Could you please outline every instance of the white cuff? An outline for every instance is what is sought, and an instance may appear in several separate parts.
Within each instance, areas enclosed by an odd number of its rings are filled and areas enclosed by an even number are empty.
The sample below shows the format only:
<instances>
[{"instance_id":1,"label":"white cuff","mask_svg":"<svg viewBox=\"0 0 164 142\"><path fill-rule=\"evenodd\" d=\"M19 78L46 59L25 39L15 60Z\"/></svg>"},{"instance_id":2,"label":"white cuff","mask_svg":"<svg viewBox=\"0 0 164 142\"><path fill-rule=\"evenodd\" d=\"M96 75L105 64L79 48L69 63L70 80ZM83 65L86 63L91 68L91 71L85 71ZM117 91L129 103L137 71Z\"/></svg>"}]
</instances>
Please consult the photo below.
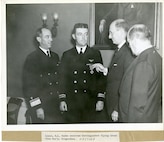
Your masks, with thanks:
<instances>
[{"instance_id":1,"label":"white cuff","mask_svg":"<svg viewBox=\"0 0 164 142\"><path fill-rule=\"evenodd\" d=\"M66 98L66 94L60 94L59 97L59 99Z\"/></svg>"},{"instance_id":2,"label":"white cuff","mask_svg":"<svg viewBox=\"0 0 164 142\"><path fill-rule=\"evenodd\" d=\"M103 74L105 76L107 76L108 72L108 68L105 68Z\"/></svg>"},{"instance_id":3,"label":"white cuff","mask_svg":"<svg viewBox=\"0 0 164 142\"><path fill-rule=\"evenodd\" d=\"M105 98L105 92L104 94L102 93L98 93L98 96L96 97Z\"/></svg>"}]
</instances>

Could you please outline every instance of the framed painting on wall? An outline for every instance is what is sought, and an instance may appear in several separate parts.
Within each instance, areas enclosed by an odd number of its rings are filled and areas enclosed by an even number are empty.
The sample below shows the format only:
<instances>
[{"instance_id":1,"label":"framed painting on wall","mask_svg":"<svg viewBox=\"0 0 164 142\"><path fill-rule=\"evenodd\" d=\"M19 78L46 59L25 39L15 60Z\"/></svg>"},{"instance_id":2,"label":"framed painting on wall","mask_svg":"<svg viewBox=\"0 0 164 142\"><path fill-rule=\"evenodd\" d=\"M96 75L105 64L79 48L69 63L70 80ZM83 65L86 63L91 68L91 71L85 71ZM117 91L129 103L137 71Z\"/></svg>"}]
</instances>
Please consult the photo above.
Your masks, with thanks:
<instances>
[{"instance_id":1,"label":"framed painting on wall","mask_svg":"<svg viewBox=\"0 0 164 142\"><path fill-rule=\"evenodd\" d=\"M129 26L130 27L135 24L144 24L151 30L152 40L151 38L152 42L156 47L159 51L161 44L161 36L162 34L160 30L161 28L161 11L161 3L94 3L96 4L92 4L92 11L91 16L93 16L91 23L92 28L91 35L93 35L93 31L95 36L92 36L93 39L91 39L91 45L92 45L96 48L104 50L114 49L112 42L108 37L109 35L109 27L112 21L116 19L124 19L128 22ZM102 22L103 19L106 22Z\"/></svg>"}]
</instances>

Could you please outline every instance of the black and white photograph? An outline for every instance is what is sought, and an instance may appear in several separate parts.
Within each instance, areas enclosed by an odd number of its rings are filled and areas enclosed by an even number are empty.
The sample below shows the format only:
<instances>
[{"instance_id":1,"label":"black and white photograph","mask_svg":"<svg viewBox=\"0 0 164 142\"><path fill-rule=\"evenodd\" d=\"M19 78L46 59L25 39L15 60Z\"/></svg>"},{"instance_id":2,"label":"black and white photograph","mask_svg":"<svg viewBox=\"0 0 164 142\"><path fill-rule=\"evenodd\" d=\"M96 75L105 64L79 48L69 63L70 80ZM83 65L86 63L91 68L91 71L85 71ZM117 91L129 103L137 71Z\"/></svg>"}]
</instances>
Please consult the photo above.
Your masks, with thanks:
<instances>
[{"instance_id":1,"label":"black and white photograph","mask_svg":"<svg viewBox=\"0 0 164 142\"><path fill-rule=\"evenodd\" d=\"M126 123L130 124L135 123L163 123L162 108L163 104L162 99L162 34L163 28L162 21L163 17L162 12L162 3L158 2L151 2L119 3L109 2L107 3L13 3L7 3L5 6L6 19L5 23L6 29L6 33L4 39L6 39L6 57L6 96L4 95L6 102L6 111L5 113L7 126L14 125L30 125L59 124L63 125L90 124L120 125Z\"/></svg>"}]
</instances>

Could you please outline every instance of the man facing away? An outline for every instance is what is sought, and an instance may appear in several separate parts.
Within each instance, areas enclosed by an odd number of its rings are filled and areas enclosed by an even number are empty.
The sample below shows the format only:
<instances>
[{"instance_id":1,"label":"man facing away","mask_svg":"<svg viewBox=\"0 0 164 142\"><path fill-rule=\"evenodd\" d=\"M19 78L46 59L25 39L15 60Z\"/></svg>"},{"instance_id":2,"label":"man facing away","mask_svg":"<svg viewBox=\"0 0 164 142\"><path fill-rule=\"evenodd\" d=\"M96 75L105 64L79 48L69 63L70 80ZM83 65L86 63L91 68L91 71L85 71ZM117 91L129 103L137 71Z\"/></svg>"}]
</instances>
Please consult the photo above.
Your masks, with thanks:
<instances>
[{"instance_id":1,"label":"man facing away","mask_svg":"<svg viewBox=\"0 0 164 142\"><path fill-rule=\"evenodd\" d=\"M52 42L52 38L51 31L47 28L39 28L36 33L36 37L35 37L39 45L38 46L35 51L34 51L30 54L28 56L24 64L23 71L23 90L27 103L28 107L29 107L27 115L31 116L32 122L33 123L59 123L63 122L61 120L59 107L58 92L58 66L59 58L57 54L51 51L50 50Z\"/></svg>"},{"instance_id":2,"label":"man facing away","mask_svg":"<svg viewBox=\"0 0 164 142\"><path fill-rule=\"evenodd\" d=\"M73 26L75 27L74 28L72 34L72 38L74 39L75 43L75 47L74 47L69 50L64 52L61 60L60 71L61 75L60 84L60 93L59 97L61 101L60 106L60 110L65 113L62 115L66 115L66 120L69 124L70 123L96 122L96 111L101 113L103 111L105 94L104 95L105 88L104 81L102 81L104 78L102 74L100 74L93 70L90 70L90 65L98 62L102 63L102 60L101 55L99 51L89 47L87 44L88 38L88 25L83 23L78 23ZM100 121L103 121L103 117L102 120L100 117Z\"/></svg>"},{"instance_id":3,"label":"man facing away","mask_svg":"<svg viewBox=\"0 0 164 142\"><path fill-rule=\"evenodd\" d=\"M105 67L98 63L97 64L93 64L92 66L94 69L95 67L98 72L103 72L105 76L106 74L107 76L107 80L106 97L106 101L107 111L109 118L109 122L117 122L119 118L118 109L119 92L120 83L122 79L124 73L133 60L134 58L134 57L131 52L126 40L128 28L128 26L127 22L123 19L116 19L118 20L114 20L110 25L109 30L109 39L112 39L113 45L114 43L117 47L116 49L110 65L109 68L105 68Z\"/></svg>"},{"instance_id":4,"label":"man facing away","mask_svg":"<svg viewBox=\"0 0 164 142\"><path fill-rule=\"evenodd\" d=\"M133 123L142 122L147 122L149 123L158 122L158 112L161 101L162 89L161 82L162 84L162 60L160 56L155 49L155 48L151 43L151 38L150 31L145 25L139 24L137 24L132 27L131 28L128 33L128 41L133 54L137 56L130 66L129 66L124 75L121 84L119 91L120 95L119 103L120 121L123 122L129 122Z\"/></svg>"}]
</instances>

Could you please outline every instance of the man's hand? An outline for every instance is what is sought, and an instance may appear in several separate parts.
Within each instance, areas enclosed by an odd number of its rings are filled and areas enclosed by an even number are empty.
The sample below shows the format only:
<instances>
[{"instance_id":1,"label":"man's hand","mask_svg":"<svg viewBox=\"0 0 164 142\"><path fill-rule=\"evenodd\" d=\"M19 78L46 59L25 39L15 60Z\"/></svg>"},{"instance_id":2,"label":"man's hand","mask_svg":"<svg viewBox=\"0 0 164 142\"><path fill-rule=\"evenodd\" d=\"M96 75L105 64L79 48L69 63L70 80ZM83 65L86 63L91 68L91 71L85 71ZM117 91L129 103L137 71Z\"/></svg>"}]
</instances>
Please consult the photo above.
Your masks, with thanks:
<instances>
[{"instance_id":1,"label":"man's hand","mask_svg":"<svg viewBox=\"0 0 164 142\"><path fill-rule=\"evenodd\" d=\"M44 112L43 108L38 108L36 111L37 118L39 118L43 120L44 120L45 116L44 117Z\"/></svg>"},{"instance_id":2,"label":"man's hand","mask_svg":"<svg viewBox=\"0 0 164 142\"><path fill-rule=\"evenodd\" d=\"M94 63L96 64L92 64L91 67L92 70L95 68L97 72L101 72L105 75L107 75L108 71L108 69L104 67L101 63Z\"/></svg>"},{"instance_id":3,"label":"man's hand","mask_svg":"<svg viewBox=\"0 0 164 142\"><path fill-rule=\"evenodd\" d=\"M67 105L65 101L61 101L63 102L60 102L60 111L65 112L63 111L67 111Z\"/></svg>"},{"instance_id":4,"label":"man's hand","mask_svg":"<svg viewBox=\"0 0 164 142\"><path fill-rule=\"evenodd\" d=\"M102 19L100 22L99 28L99 32L102 33L104 31L104 27L106 22L105 19Z\"/></svg>"},{"instance_id":5,"label":"man's hand","mask_svg":"<svg viewBox=\"0 0 164 142\"><path fill-rule=\"evenodd\" d=\"M96 111L102 111L104 107L104 102L102 101L98 101L96 104Z\"/></svg>"},{"instance_id":6,"label":"man's hand","mask_svg":"<svg viewBox=\"0 0 164 142\"><path fill-rule=\"evenodd\" d=\"M114 110L111 115L111 117L114 122L118 121L118 112Z\"/></svg>"}]
</instances>

